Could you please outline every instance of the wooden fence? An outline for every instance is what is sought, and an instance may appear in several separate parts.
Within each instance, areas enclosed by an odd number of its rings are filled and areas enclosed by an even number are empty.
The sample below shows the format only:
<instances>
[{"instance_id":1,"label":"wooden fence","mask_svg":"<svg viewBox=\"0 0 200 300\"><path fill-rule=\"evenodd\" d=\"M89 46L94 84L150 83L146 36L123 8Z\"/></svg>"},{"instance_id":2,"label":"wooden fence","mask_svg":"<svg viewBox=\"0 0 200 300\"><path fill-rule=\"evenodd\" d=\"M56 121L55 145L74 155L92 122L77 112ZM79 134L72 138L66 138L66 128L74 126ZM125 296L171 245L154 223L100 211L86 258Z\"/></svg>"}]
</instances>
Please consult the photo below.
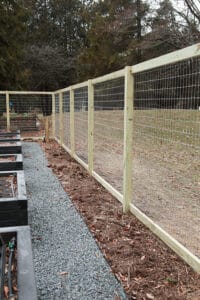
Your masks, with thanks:
<instances>
[{"instance_id":1,"label":"wooden fence","mask_svg":"<svg viewBox=\"0 0 200 300\"><path fill-rule=\"evenodd\" d=\"M52 103L52 137L99 182L116 198L122 203L124 213L130 211L134 215L200 274L200 241L198 236L200 212L200 192L199 188L200 180L200 114L199 110L200 102L200 43L181 50L132 66L128 66L119 71L78 84L50 93L37 93L50 95ZM10 130L10 115L9 96L20 92L0 92L0 96L5 94L7 123L7 129ZM21 92L21 95L32 95L36 92ZM178 190L184 190L183 194L178 194ZM193 167L189 174L188 168Z\"/></svg>"}]
</instances>

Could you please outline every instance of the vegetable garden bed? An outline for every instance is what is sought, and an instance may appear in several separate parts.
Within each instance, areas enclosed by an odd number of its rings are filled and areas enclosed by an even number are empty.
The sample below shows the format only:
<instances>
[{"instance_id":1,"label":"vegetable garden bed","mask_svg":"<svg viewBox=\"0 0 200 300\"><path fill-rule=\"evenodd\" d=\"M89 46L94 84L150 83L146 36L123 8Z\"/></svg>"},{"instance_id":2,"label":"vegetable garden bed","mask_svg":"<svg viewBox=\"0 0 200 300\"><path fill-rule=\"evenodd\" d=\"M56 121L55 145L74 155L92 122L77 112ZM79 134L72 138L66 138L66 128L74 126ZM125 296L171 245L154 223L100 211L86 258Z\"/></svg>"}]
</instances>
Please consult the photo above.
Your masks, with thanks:
<instances>
[{"instance_id":1,"label":"vegetable garden bed","mask_svg":"<svg viewBox=\"0 0 200 300\"><path fill-rule=\"evenodd\" d=\"M35 279L34 275L31 243L30 230L29 226L23 226L19 227L0 228L0 254L1 252L0 261L0 286L1 290L0 297L1 300L9 299L28 300L36 300L37 298Z\"/></svg>"},{"instance_id":2,"label":"vegetable garden bed","mask_svg":"<svg viewBox=\"0 0 200 300\"><path fill-rule=\"evenodd\" d=\"M0 141L0 154L10 154L21 153L22 151L22 146L21 142L13 141L8 141L6 142Z\"/></svg>"},{"instance_id":3,"label":"vegetable garden bed","mask_svg":"<svg viewBox=\"0 0 200 300\"><path fill-rule=\"evenodd\" d=\"M23 168L23 161L22 154L0 154L0 171L5 171L18 170L22 170Z\"/></svg>"},{"instance_id":4,"label":"vegetable garden bed","mask_svg":"<svg viewBox=\"0 0 200 300\"><path fill-rule=\"evenodd\" d=\"M0 135L0 142L15 141L20 141L21 139L21 138L20 134L12 134L8 135L2 135L4 136Z\"/></svg>"},{"instance_id":5,"label":"vegetable garden bed","mask_svg":"<svg viewBox=\"0 0 200 300\"><path fill-rule=\"evenodd\" d=\"M0 173L0 227L12 226L27 225L28 220L27 213L27 205L26 190L24 176L24 171L5 171Z\"/></svg>"}]
</instances>

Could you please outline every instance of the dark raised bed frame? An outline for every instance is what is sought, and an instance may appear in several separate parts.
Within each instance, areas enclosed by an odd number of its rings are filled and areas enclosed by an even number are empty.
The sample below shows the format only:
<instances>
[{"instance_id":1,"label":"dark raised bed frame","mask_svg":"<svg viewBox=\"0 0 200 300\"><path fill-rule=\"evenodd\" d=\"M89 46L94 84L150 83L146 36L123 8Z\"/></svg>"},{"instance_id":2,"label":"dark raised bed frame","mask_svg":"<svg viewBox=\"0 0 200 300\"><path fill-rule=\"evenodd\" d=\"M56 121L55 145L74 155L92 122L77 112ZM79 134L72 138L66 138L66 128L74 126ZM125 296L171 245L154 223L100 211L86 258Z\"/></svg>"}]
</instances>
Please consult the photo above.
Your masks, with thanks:
<instances>
[{"instance_id":1,"label":"dark raised bed frame","mask_svg":"<svg viewBox=\"0 0 200 300\"><path fill-rule=\"evenodd\" d=\"M17 226L28 225L27 202L26 189L24 175L24 171L3 171L5 172L0 172L0 177L2 176L6 176L13 175L17 176L17 195L16 197L4 198L0 198L0 227Z\"/></svg>"},{"instance_id":2,"label":"dark raised bed frame","mask_svg":"<svg viewBox=\"0 0 200 300\"><path fill-rule=\"evenodd\" d=\"M9 140L5 142L0 140L0 154L17 154L22 153L22 145L20 141L15 141ZM10 144L8 145L4 145L4 143Z\"/></svg>"},{"instance_id":3,"label":"dark raised bed frame","mask_svg":"<svg viewBox=\"0 0 200 300\"><path fill-rule=\"evenodd\" d=\"M31 242L30 230L30 226L21 226L19 227L0 228L0 235L3 245L8 244L11 238L14 236L16 237L17 247L17 280L18 296L18 300L37 300L37 296L35 278L34 273ZM0 280L1 285L0 288L2 288L2 274L0 274L1 277ZM0 299L4 299L1 290ZM1 260L3 262L3 256Z\"/></svg>"},{"instance_id":4,"label":"dark raised bed frame","mask_svg":"<svg viewBox=\"0 0 200 300\"><path fill-rule=\"evenodd\" d=\"M0 160L0 167L0 171L8 171L19 170L23 170L23 159L22 154L0 154L0 158L6 158L13 157L16 159L12 161L2 161Z\"/></svg>"}]
</instances>

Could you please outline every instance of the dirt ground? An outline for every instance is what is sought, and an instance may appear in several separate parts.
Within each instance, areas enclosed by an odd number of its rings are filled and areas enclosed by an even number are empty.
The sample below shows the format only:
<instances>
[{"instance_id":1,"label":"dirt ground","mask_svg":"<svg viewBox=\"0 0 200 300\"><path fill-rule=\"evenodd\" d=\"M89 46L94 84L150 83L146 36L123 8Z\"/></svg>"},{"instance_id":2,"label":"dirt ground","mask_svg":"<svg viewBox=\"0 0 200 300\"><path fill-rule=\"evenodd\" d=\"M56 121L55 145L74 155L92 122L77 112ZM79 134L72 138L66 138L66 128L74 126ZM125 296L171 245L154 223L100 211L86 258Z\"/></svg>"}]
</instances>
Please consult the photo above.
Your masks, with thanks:
<instances>
[{"instance_id":1,"label":"dirt ground","mask_svg":"<svg viewBox=\"0 0 200 300\"><path fill-rule=\"evenodd\" d=\"M196 273L131 214L123 215L121 204L87 173L87 171L75 161L55 142L41 144L46 153L49 163L49 167L52 168L76 207L84 219L111 267L112 271L122 283L129 299L146 300L150 299L163 300L200 300L200 276Z\"/></svg>"}]
</instances>

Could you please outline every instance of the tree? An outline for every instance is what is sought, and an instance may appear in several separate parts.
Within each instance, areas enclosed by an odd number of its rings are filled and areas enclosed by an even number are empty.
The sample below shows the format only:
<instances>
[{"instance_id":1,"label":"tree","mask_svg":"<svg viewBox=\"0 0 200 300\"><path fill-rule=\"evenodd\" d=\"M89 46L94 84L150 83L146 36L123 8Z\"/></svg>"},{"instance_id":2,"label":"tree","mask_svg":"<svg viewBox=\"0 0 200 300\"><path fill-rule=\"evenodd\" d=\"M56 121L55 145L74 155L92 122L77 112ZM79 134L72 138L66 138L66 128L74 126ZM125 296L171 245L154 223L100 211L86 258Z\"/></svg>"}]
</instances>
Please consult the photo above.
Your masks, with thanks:
<instances>
[{"instance_id":1,"label":"tree","mask_svg":"<svg viewBox=\"0 0 200 300\"><path fill-rule=\"evenodd\" d=\"M200 11L198 7L194 1L195 0L185 0L185 2L191 13L198 21L199 23L200 21ZM199 6L200 4L200 2L198 1L197 2Z\"/></svg>"},{"instance_id":2,"label":"tree","mask_svg":"<svg viewBox=\"0 0 200 300\"><path fill-rule=\"evenodd\" d=\"M143 31L142 27L145 25L145 19L148 9L148 5L144 2L140 0L133 1L131 0L111 0L107 1L100 1L97 3L93 4L89 12L89 18L87 36L87 47L81 49L79 60L81 67L81 74L79 74L81 79L86 79L90 77L98 76L106 73L114 71L126 65L141 61L141 55L140 44L142 39Z\"/></svg>"},{"instance_id":3,"label":"tree","mask_svg":"<svg viewBox=\"0 0 200 300\"><path fill-rule=\"evenodd\" d=\"M38 46L32 45L27 48L24 59L24 63L26 71L29 75L29 89L32 90L51 91L59 89L62 86L66 86L71 79L68 77L72 75L72 70L74 67L74 63L67 58L59 48L54 47L47 45Z\"/></svg>"},{"instance_id":4,"label":"tree","mask_svg":"<svg viewBox=\"0 0 200 300\"><path fill-rule=\"evenodd\" d=\"M164 0L159 3L159 6L156 10L152 15L150 24L151 24L149 32L145 36L142 43L141 47L142 47L145 59L147 59L168 53L188 46L198 41L200 37L198 26L194 19L190 17L187 13L183 11L177 10L175 8L170 0Z\"/></svg>"},{"instance_id":5,"label":"tree","mask_svg":"<svg viewBox=\"0 0 200 300\"><path fill-rule=\"evenodd\" d=\"M29 8L32 13L29 21L28 34L28 39L29 43L26 50L25 64L27 65L27 61L31 61L33 57L43 65L43 73L42 77L46 79L45 87L52 90L55 83L51 78L56 77L56 87L63 87L63 80L65 86L71 84L77 80L76 62L77 54L81 45L84 43L85 35L85 31L84 20L82 16L82 7L84 7L84 2L80 0L33 0L29 2ZM33 64L29 64L30 85L37 86L41 86L41 82L38 77L34 75L36 71ZM38 59L34 53L35 50L38 56L38 52L39 50L39 55ZM46 57L51 58L51 63L45 58ZM44 74L45 72L48 72L45 77ZM44 89L44 84L42 84L42 85Z\"/></svg>"},{"instance_id":6,"label":"tree","mask_svg":"<svg viewBox=\"0 0 200 300\"><path fill-rule=\"evenodd\" d=\"M20 89L26 81L26 75L23 69L21 64L23 55L23 50L25 42L24 37L25 37L26 27L27 13L26 9L22 6L22 1L12 0L4 0L0 2L0 60L0 86L3 91L7 89L11 90L16 89Z\"/></svg>"}]
</instances>

